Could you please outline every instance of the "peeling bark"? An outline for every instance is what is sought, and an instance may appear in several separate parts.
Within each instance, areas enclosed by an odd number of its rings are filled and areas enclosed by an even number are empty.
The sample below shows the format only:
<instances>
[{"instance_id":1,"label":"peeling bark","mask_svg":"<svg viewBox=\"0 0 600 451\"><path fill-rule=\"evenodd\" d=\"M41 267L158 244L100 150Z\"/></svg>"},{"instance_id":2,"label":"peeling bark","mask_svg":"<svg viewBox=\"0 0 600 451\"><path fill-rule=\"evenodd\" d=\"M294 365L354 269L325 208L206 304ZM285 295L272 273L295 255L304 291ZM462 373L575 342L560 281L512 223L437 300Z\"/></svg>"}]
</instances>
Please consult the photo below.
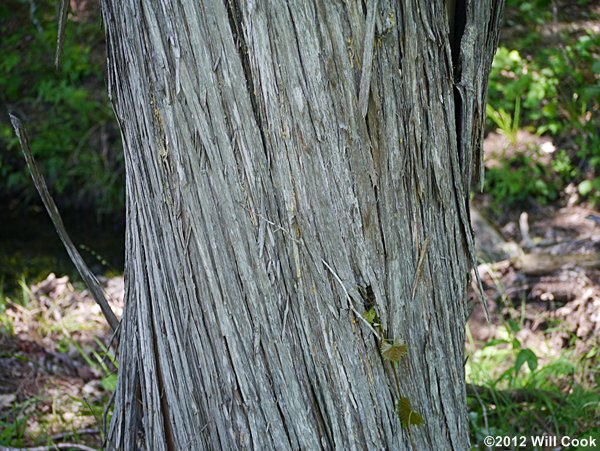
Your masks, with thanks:
<instances>
[{"instance_id":1,"label":"peeling bark","mask_svg":"<svg viewBox=\"0 0 600 451\"><path fill-rule=\"evenodd\" d=\"M465 22L458 40L450 35L447 5L441 1L335 1L224 1L103 0L103 16L108 39L109 88L123 135L127 174L126 312L122 327L119 380L108 447L120 449L408 449L410 442L394 411L398 396L390 369L382 363L373 334L356 315L373 302L388 336L406 341L410 350L400 366L400 388L426 420L424 426L410 430L416 449L467 449L469 444L463 364L466 289L472 254L472 234L468 220L468 198L472 167L479 157L487 75L497 40L501 0L463 1ZM374 14L374 38L369 37L368 10ZM452 42L460 43L453 59Z\"/></svg>"}]
</instances>

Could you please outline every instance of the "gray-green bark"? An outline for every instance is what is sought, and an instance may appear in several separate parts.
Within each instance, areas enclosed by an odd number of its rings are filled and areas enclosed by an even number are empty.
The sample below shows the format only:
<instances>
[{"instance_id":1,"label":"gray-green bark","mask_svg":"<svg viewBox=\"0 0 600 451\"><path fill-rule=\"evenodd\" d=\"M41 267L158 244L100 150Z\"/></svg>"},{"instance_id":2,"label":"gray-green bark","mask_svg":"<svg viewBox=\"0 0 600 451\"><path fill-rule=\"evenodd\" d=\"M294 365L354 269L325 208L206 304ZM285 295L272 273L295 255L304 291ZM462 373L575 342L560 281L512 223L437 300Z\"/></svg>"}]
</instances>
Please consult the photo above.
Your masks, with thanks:
<instances>
[{"instance_id":1,"label":"gray-green bark","mask_svg":"<svg viewBox=\"0 0 600 451\"><path fill-rule=\"evenodd\" d=\"M126 310L122 329L119 379L109 446L120 449L407 449L411 444L394 411L398 395L389 367L383 364L373 335L353 311L364 312L369 286L387 335L405 341L410 349L400 366L400 388L425 419L425 426L411 429L416 449L468 449L468 435L463 364L466 295L472 244L467 202L472 170L479 160L487 74L496 44L502 0L456 1L455 40L449 38L449 20L445 2L424 0L362 2L334 0L296 1L224 1L103 0L103 15L108 38L109 85L123 134L127 168L127 217Z\"/></svg>"}]
</instances>

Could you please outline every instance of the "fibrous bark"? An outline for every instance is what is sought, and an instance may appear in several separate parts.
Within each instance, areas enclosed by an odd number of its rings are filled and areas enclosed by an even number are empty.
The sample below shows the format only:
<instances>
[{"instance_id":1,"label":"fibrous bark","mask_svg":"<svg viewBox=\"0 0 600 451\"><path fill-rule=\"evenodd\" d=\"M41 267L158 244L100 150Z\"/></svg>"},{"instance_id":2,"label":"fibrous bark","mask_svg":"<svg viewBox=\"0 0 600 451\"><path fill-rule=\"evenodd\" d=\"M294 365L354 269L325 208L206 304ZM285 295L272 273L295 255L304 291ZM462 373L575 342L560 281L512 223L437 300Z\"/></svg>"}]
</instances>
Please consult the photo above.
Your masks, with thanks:
<instances>
[{"instance_id":1,"label":"fibrous bark","mask_svg":"<svg viewBox=\"0 0 600 451\"><path fill-rule=\"evenodd\" d=\"M103 13L108 39L109 86L123 134L127 173L126 311L122 329L119 379L109 446L121 449L405 449L410 442L394 411L398 397L391 373L379 355L375 337L356 315L373 302L388 337L406 341L409 351L399 370L401 390L425 419L424 426L410 430L417 449L467 449L468 441L463 364L466 289L472 250L467 201L473 163L479 153L487 74L496 43L501 0L455 2L460 16L450 37L446 4L440 1L262 1L226 1L104 0Z\"/></svg>"}]
</instances>

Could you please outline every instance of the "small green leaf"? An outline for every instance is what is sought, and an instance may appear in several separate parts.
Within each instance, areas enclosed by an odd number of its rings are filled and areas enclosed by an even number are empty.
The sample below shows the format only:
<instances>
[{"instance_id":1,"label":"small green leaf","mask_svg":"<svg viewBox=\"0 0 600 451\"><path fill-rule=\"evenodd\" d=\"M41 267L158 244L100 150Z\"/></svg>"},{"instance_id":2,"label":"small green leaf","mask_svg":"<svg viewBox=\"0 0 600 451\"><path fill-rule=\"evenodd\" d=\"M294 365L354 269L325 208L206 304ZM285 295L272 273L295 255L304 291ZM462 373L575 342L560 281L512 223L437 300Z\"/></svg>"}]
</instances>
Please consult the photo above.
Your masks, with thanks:
<instances>
[{"instance_id":1,"label":"small green leaf","mask_svg":"<svg viewBox=\"0 0 600 451\"><path fill-rule=\"evenodd\" d=\"M515 363L514 367L515 369L515 373L518 373L523 364L526 362L530 370L534 371L537 367L538 362L537 357L534 352L527 348L521 350L518 354Z\"/></svg>"},{"instance_id":2,"label":"small green leaf","mask_svg":"<svg viewBox=\"0 0 600 451\"><path fill-rule=\"evenodd\" d=\"M364 312L363 313L362 315L365 320L370 324L372 325L377 316L377 315L373 306L370 309Z\"/></svg>"},{"instance_id":3,"label":"small green leaf","mask_svg":"<svg viewBox=\"0 0 600 451\"><path fill-rule=\"evenodd\" d=\"M384 340L381 345L381 353L383 358L392 362L398 362L407 352L408 347L404 344L396 341L393 343Z\"/></svg>"},{"instance_id":4,"label":"small green leaf","mask_svg":"<svg viewBox=\"0 0 600 451\"><path fill-rule=\"evenodd\" d=\"M598 348L594 347L593 347L586 353L585 357L586 359L590 359L594 357L598 352Z\"/></svg>"},{"instance_id":5,"label":"small green leaf","mask_svg":"<svg viewBox=\"0 0 600 451\"><path fill-rule=\"evenodd\" d=\"M527 363L530 370L531 371L535 371L538 365L538 361L537 357L535 353L529 349L526 349L527 353Z\"/></svg>"},{"instance_id":6,"label":"small green leaf","mask_svg":"<svg viewBox=\"0 0 600 451\"><path fill-rule=\"evenodd\" d=\"M587 196L592 190L593 189L593 185L591 181L589 180L584 180L578 185L578 189L579 193L583 196Z\"/></svg>"},{"instance_id":7,"label":"small green leaf","mask_svg":"<svg viewBox=\"0 0 600 451\"><path fill-rule=\"evenodd\" d=\"M493 339L489 341L482 347L485 348L495 346L501 344L508 344L509 342L508 340L504 339Z\"/></svg>"},{"instance_id":8,"label":"small green leaf","mask_svg":"<svg viewBox=\"0 0 600 451\"><path fill-rule=\"evenodd\" d=\"M397 404L397 413L401 423L403 427L408 429L411 425L418 426L424 424L424 420L422 416L417 412L412 409L409 399L405 397L401 397Z\"/></svg>"},{"instance_id":9,"label":"small green leaf","mask_svg":"<svg viewBox=\"0 0 600 451\"><path fill-rule=\"evenodd\" d=\"M521 342L516 338L514 338L512 342L512 348L516 350L521 348Z\"/></svg>"},{"instance_id":10,"label":"small green leaf","mask_svg":"<svg viewBox=\"0 0 600 451\"><path fill-rule=\"evenodd\" d=\"M116 391L117 383L117 374L110 374L105 377L101 379L100 383L102 388L107 391L112 392Z\"/></svg>"},{"instance_id":11,"label":"small green leaf","mask_svg":"<svg viewBox=\"0 0 600 451\"><path fill-rule=\"evenodd\" d=\"M520 331L520 327L519 323L511 319L508 320L508 325L511 331L516 332Z\"/></svg>"}]
</instances>

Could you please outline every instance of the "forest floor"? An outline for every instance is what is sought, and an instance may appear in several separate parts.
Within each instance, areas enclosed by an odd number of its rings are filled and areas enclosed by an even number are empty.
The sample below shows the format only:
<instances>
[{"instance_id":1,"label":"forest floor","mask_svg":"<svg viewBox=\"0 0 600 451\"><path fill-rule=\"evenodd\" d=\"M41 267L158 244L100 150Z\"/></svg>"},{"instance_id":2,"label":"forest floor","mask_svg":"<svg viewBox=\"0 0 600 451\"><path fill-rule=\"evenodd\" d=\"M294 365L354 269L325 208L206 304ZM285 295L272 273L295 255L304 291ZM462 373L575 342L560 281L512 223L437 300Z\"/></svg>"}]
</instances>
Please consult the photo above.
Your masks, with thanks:
<instances>
[{"instance_id":1,"label":"forest floor","mask_svg":"<svg viewBox=\"0 0 600 451\"><path fill-rule=\"evenodd\" d=\"M0 337L0 444L15 447L52 445L59 443L78 443L71 449L100 448L106 419L105 408L116 385L116 367L112 351L108 351L111 341L111 334L98 306L87 291L76 289L66 276L58 278L52 273L47 279L30 287L22 286L22 296L26 298L10 304L3 316ZM123 277L100 279L114 312L120 317L123 309Z\"/></svg>"}]
</instances>

